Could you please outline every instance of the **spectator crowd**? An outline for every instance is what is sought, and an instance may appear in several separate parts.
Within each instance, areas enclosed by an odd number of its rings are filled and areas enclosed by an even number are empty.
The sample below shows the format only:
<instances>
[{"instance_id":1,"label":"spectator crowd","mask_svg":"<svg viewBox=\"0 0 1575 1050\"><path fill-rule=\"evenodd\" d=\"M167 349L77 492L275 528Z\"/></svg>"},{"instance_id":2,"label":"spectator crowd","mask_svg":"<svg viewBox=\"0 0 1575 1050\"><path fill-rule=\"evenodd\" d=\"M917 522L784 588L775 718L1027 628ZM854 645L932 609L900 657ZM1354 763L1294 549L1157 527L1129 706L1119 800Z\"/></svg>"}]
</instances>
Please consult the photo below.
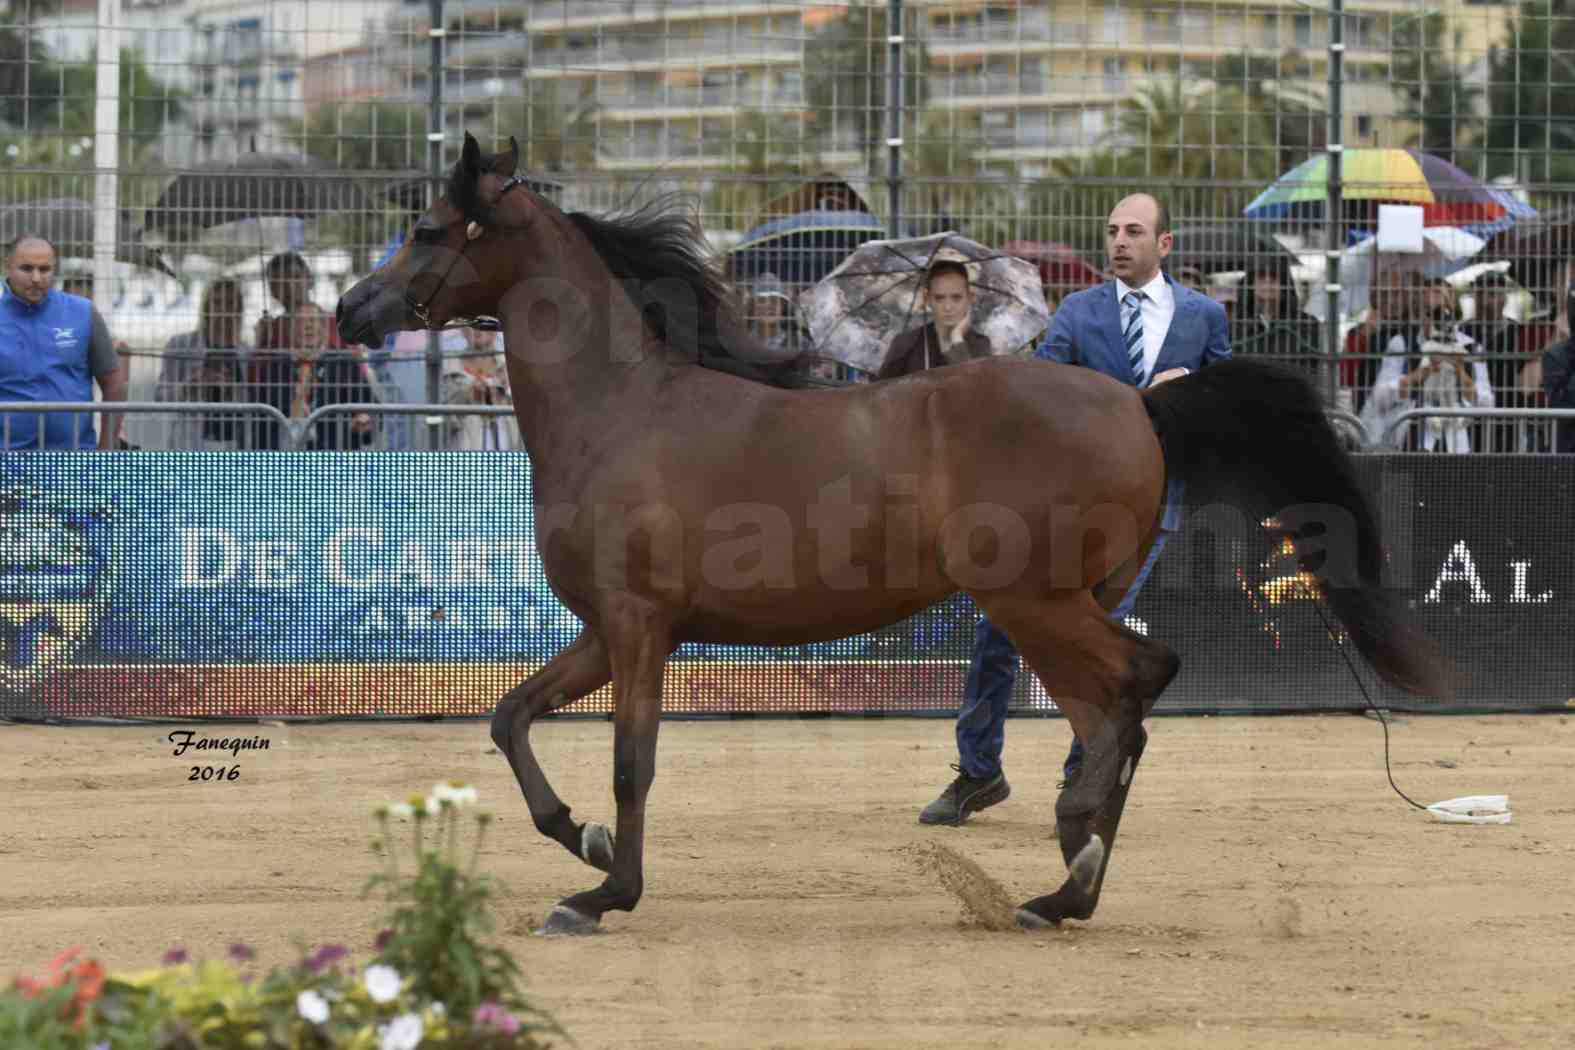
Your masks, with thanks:
<instances>
[{"instance_id":1,"label":"spectator crowd","mask_svg":"<svg viewBox=\"0 0 1575 1050\"><path fill-rule=\"evenodd\" d=\"M302 255L289 251L270 258L263 272L269 305L251 332L243 331L244 298L241 283L221 276L203 290L196 329L170 339L159 358L153 400L209 406L159 418L161 440L149 446L188 450L516 450L523 446L513 414L454 413L431 420L333 406L414 404L428 402L427 332L403 332L377 352L342 344L331 313L312 299L313 273ZM1428 417L1394 425L1411 408L1575 408L1569 318L1575 311L1575 287L1541 318L1512 318L1508 300L1516 288L1501 273L1488 268L1467 287L1471 308L1463 313L1454 284L1408 272L1381 273L1373 286L1370 308L1344 336L1335 406L1360 418L1362 447L1376 451L1469 452L1575 452L1575 421ZM57 281L55 250L44 238L24 235L5 247L5 288L0 290L0 402L91 401L126 401L128 368L123 352L90 302L87 282ZM1233 286L1217 284L1189 265L1176 267L1175 282L1215 298L1226 312L1233 353L1274 357L1318 379L1325 365L1322 326L1304 312L1286 260L1262 259ZM876 380L816 351L797 315L797 288L767 272L738 286L737 310L755 341L758 361L738 367L740 373L785 386L828 386ZM439 400L454 407L512 405L501 333L468 329L442 332ZM11 412L0 415L0 448L124 448L122 416L79 413ZM1042 291L1052 315L1068 289L1046 283ZM276 415L240 406L270 405ZM933 348L916 342L915 356Z\"/></svg>"}]
</instances>

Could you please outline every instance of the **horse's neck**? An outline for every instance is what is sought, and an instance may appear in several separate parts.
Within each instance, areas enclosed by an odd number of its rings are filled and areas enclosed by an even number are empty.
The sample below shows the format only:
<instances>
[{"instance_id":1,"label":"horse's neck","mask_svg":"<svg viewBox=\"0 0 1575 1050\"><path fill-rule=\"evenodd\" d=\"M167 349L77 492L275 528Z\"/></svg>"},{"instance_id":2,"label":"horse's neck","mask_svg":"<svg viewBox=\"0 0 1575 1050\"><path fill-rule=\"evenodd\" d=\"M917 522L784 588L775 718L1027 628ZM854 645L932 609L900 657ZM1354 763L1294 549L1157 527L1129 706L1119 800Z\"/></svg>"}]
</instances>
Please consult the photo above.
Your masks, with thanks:
<instances>
[{"instance_id":1,"label":"horse's neck","mask_svg":"<svg viewBox=\"0 0 1575 1050\"><path fill-rule=\"evenodd\" d=\"M548 466L565 467L566 449L581 452L595 446L614 421L625 419L644 408L668 367L664 346L645 326L638 310L611 276L568 272L556 279L565 290L553 331L542 321L540 287L552 287L554 282L522 282L522 293L506 296L501 308L509 381L522 437L532 459ZM568 289L598 288L590 294L569 294Z\"/></svg>"}]
</instances>

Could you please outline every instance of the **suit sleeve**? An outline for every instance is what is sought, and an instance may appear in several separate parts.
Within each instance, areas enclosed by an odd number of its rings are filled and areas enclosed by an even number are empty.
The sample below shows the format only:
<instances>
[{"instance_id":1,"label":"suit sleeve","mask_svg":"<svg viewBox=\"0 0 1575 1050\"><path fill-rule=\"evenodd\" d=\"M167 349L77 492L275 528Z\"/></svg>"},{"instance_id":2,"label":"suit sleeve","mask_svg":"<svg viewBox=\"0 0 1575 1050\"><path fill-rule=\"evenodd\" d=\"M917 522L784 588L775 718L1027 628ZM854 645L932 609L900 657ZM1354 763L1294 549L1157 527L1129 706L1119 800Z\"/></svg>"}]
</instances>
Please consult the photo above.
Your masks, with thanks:
<instances>
[{"instance_id":1,"label":"suit sleeve","mask_svg":"<svg viewBox=\"0 0 1575 1050\"><path fill-rule=\"evenodd\" d=\"M1065 302L1053 317L1048 333L1037 349L1035 355L1039 359L1068 364L1078 364L1078 357L1071 324Z\"/></svg>"},{"instance_id":2,"label":"suit sleeve","mask_svg":"<svg viewBox=\"0 0 1575 1050\"><path fill-rule=\"evenodd\" d=\"M1200 363L1200 369L1216 362L1230 359L1232 355L1229 343L1229 328L1227 318L1223 307L1216 303L1211 302L1208 312L1208 333L1207 340Z\"/></svg>"}]
</instances>

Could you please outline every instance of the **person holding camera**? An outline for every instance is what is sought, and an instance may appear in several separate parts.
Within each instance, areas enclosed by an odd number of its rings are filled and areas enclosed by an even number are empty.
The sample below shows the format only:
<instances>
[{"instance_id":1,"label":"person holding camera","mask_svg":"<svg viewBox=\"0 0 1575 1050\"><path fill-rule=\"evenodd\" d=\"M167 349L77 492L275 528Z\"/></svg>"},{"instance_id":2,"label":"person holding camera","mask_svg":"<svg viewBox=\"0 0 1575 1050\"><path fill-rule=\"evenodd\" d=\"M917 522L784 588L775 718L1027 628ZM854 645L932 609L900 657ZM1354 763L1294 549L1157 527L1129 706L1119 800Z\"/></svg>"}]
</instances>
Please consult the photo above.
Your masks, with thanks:
<instances>
[{"instance_id":1,"label":"person holding camera","mask_svg":"<svg viewBox=\"0 0 1575 1050\"><path fill-rule=\"evenodd\" d=\"M1406 429L1393 425L1403 412L1417 407L1494 407L1494 393L1487 366L1481 356L1470 356L1476 345L1447 312L1424 317L1415 349L1407 345L1406 333L1396 333L1391 337L1371 395L1362 413L1370 449L1399 450L1406 447ZM1410 446L1423 451L1461 453L1472 451L1470 420L1461 417L1435 417L1420 419L1421 429L1411 437Z\"/></svg>"}]
</instances>

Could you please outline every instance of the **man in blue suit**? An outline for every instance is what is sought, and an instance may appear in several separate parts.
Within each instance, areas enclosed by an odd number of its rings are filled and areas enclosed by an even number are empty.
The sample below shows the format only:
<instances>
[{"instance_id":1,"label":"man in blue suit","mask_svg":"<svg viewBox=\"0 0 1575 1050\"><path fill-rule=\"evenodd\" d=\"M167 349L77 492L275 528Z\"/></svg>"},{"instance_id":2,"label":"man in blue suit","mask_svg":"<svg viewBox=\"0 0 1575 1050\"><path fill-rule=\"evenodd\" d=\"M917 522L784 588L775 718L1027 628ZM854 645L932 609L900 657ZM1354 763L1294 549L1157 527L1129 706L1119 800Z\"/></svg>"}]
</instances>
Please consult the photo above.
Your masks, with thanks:
<instances>
[{"instance_id":1,"label":"man in blue suit","mask_svg":"<svg viewBox=\"0 0 1575 1050\"><path fill-rule=\"evenodd\" d=\"M1061 304L1037 356L1046 360L1091 368L1143 389L1230 357L1226 314L1216 301L1173 281L1160 268L1172 245L1168 209L1148 193L1123 199L1110 214L1106 229L1107 254L1114 281L1069 295ZM1006 636L981 616L956 731L959 754L956 779L920 813L920 823L960 825L970 814L1005 800L1011 792L1001 764L1007 711L1019 665L1018 654ZM1125 620L1169 535L1181 527L1181 485L1170 483L1160 533L1135 578L1110 614ZM1082 761L1082 746L1075 738L1063 770L1068 781L1076 776Z\"/></svg>"}]
</instances>

